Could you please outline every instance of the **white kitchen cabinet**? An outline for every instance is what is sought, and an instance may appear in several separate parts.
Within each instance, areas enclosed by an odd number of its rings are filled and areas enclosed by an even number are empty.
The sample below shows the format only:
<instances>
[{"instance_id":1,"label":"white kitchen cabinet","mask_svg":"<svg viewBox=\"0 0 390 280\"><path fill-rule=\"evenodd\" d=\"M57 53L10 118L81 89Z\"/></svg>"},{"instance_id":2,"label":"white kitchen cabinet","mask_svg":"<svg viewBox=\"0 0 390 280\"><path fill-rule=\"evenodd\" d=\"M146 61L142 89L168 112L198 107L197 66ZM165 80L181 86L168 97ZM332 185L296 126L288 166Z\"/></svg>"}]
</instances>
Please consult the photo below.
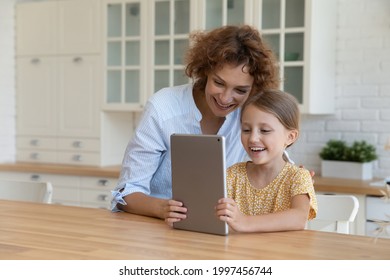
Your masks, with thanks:
<instances>
[{"instance_id":1,"label":"white kitchen cabinet","mask_svg":"<svg viewBox=\"0 0 390 280\"><path fill-rule=\"evenodd\" d=\"M18 55L54 55L57 51L57 35L56 37L57 29L57 9L58 3L53 1L48 1L44 2L35 2L18 4L16 10L17 15L16 18L17 22L16 27L16 51Z\"/></svg>"},{"instance_id":2,"label":"white kitchen cabinet","mask_svg":"<svg viewBox=\"0 0 390 280\"><path fill-rule=\"evenodd\" d=\"M49 161L41 155L43 150L53 153L60 151L66 151L59 143L66 139L74 139L73 143L81 143L99 139L100 135L99 125L100 121L99 115L100 77L100 57L96 55L83 55L71 56L67 55L55 57L40 56L37 63L32 57L17 57L17 64L17 130L18 160L42 162L59 162L53 158ZM31 155L24 153L27 149ZM83 163L78 160L73 163ZM99 152L99 147L94 152ZM98 160L93 164L99 164Z\"/></svg>"},{"instance_id":3,"label":"white kitchen cabinet","mask_svg":"<svg viewBox=\"0 0 390 280\"><path fill-rule=\"evenodd\" d=\"M100 133L99 128L99 101L101 82L101 72L100 61L101 57L97 55L73 55L71 56L63 56L59 57L57 83L58 98L57 109L59 120L58 119L57 134L61 137L99 137Z\"/></svg>"},{"instance_id":4,"label":"white kitchen cabinet","mask_svg":"<svg viewBox=\"0 0 390 280\"><path fill-rule=\"evenodd\" d=\"M18 3L16 7L16 18L17 22L16 27L16 45L17 55L54 55L59 53L64 54L87 53L99 53L101 48L100 38L101 26L99 21L101 4L99 0L59 0L57 1L50 1L28 2Z\"/></svg>"},{"instance_id":5,"label":"white kitchen cabinet","mask_svg":"<svg viewBox=\"0 0 390 280\"><path fill-rule=\"evenodd\" d=\"M35 135L56 136L57 118L56 110L57 108L56 81L57 77L56 72L56 58L49 56L41 57L18 57L16 61L17 73L17 119L18 135L27 136L25 135Z\"/></svg>"},{"instance_id":6,"label":"white kitchen cabinet","mask_svg":"<svg viewBox=\"0 0 390 280\"><path fill-rule=\"evenodd\" d=\"M380 197L367 196L366 201L367 206L366 211L366 216L367 220L366 225L366 235L376 237L386 238L390 238L390 201ZM377 230L380 229L380 222L387 222L387 225L383 225L382 232L377 233Z\"/></svg>"},{"instance_id":7,"label":"white kitchen cabinet","mask_svg":"<svg viewBox=\"0 0 390 280\"><path fill-rule=\"evenodd\" d=\"M17 66L16 74L17 86L17 160L22 161L42 163L59 163L81 165L105 165L120 164L124 150L133 128L131 118L128 113L119 115L115 114L108 115L101 112L103 81L101 32L102 28L101 17L102 0L62 0L56 1L22 2L16 5L17 14L16 18Z\"/></svg>"},{"instance_id":8,"label":"white kitchen cabinet","mask_svg":"<svg viewBox=\"0 0 390 280\"><path fill-rule=\"evenodd\" d=\"M65 54L97 54L101 52L101 23L100 18L101 4L101 0L65 0L63 1L58 1L58 9L57 13L58 21L58 53Z\"/></svg>"},{"instance_id":9,"label":"white kitchen cabinet","mask_svg":"<svg viewBox=\"0 0 390 280\"><path fill-rule=\"evenodd\" d=\"M105 0L103 10L104 17L105 65L105 109L109 111L140 111L149 96L163 87L181 84L189 82L183 71L184 65L183 56L188 45L188 35L190 31L200 29L207 30L228 24L248 24L257 26L279 59L279 67L282 80L282 89L296 96L300 104L301 112L311 114L328 114L334 112L335 78L336 0L323 1L317 0L261 0L257 1L247 0L149 0L145 1L133 0Z\"/></svg>"},{"instance_id":10,"label":"white kitchen cabinet","mask_svg":"<svg viewBox=\"0 0 390 280\"><path fill-rule=\"evenodd\" d=\"M255 25L259 27L264 37L278 57L280 71L282 79L282 89L292 94L299 100L301 113L314 114L329 114L334 113L335 105L335 51L337 4L336 0L262 0L255 1L254 16Z\"/></svg>"},{"instance_id":11,"label":"white kitchen cabinet","mask_svg":"<svg viewBox=\"0 0 390 280\"><path fill-rule=\"evenodd\" d=\"M8 172L2 171L0 174L0 179L13 180L51 182L53 186L53 196L52 203L73 206L81 206L85 207L110 209L111 191L116 186L117 178L98 177L86 176L64 175L43 173L13 172Z\"/></svg>"}]
</instances>

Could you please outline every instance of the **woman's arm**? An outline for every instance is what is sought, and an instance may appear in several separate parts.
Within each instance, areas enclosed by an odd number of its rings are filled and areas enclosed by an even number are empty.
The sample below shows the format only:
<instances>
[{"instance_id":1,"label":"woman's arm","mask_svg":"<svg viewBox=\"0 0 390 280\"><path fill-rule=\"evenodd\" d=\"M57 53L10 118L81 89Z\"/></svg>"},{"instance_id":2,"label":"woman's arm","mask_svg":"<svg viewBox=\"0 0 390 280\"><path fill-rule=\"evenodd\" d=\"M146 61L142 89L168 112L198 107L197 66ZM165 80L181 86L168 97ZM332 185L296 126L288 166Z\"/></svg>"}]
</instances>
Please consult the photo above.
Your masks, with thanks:
<instances>
[{"instance_id":1,"label":"woman's arm","mask_svg":"<svg viewBox=\"0 0 390 280\"><path fill-rule=\"evenodd\" d=\"M181 207L182 203L178 201L157 198L146 195L142 193L136 192L123 197L127 205L118 204L118 208L121 210L129 213L142 215L160 218L161 219L165 219L168 224L172 225L172 223L182 219L187 218L185 214L187 210L185 207Z\"/></svg>"},{"instance_id":2,"label":"woman's arm","mask_svg":"<svg viewBox=\"0 0 390 280\"><path fill-rule=\"evenodd\" d=\"M310 207L310 200L309 196L305 194L297 195L292 198L291 208L284 211L261 215L252 216L248 216L241 213L233 199L229 198L222 198L219 202L216 208L216 213L220 220L227 222L232 229L238 232L272 232L277 231L300 230L304 229L306 224Z\"/></svg>"}]
</instances>

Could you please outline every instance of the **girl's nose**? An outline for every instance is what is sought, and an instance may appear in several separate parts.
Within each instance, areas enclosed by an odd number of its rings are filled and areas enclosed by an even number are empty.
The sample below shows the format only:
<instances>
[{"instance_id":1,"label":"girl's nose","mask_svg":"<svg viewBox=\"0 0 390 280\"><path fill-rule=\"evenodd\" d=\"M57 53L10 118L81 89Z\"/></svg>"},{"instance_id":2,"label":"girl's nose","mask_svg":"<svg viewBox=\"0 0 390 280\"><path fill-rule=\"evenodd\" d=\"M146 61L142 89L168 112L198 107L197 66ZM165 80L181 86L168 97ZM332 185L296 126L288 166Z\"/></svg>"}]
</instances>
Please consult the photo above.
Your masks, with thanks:
<instances>
[{"instance_id":1,"label":"girl's nose","mask_svg":"<svg viewBox=\"0 0 390 280\"><path fill-rule=\"evenodd\" d=\"M260 137L259 132L258 134L256 130L254 130L250 133L249 140L251 143L255 143L259 141L260 139Z\"/></svg>"}]
</instances>

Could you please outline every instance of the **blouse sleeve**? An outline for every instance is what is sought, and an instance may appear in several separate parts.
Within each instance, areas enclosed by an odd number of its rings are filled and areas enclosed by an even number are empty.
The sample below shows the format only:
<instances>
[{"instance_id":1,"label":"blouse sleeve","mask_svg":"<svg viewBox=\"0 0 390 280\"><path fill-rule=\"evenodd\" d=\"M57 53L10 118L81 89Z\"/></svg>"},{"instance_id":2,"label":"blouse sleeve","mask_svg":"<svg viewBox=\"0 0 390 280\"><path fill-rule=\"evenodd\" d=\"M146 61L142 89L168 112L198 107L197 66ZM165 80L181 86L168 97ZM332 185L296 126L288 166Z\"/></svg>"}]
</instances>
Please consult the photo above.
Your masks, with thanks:
<instances>
[{"instance_id":1,"label":"blouse sleeve","mask_svg":"<svg viewBox=\"0 0 390 280\"><path fill-rule=\"evenodd\" d=\"M291 192L292 197L296 195L303 194L308 194L310 198L310 209L308 219L310 220L315 218L318 210L316 197L314 188L312 178L309 171L303 168L298 168L293 180L291 181L293 181L292 194Z\"/></svg>"}]
</instances>

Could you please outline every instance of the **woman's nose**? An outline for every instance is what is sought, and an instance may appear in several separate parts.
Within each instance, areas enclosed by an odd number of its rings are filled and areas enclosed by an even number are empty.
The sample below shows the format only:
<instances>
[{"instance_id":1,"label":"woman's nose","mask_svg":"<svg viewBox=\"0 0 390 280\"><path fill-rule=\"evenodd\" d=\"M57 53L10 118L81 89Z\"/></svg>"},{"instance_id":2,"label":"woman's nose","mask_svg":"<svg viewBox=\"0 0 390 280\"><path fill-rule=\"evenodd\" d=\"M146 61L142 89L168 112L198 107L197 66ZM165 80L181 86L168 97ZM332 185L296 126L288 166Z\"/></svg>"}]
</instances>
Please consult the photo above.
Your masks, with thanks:
<instances>
[{"instance_id":1,"label":"woman's nose","mask_svg":"<svg viewBox=\"0 0 390 280\"><path fill-rule=\"evenodd\" d=\"M223 91L219 96L220 101L225 104L227 104L231 102L232 102L233 98L232 91L228 89L227 89Z\"/></svg>"}]
</instances>

